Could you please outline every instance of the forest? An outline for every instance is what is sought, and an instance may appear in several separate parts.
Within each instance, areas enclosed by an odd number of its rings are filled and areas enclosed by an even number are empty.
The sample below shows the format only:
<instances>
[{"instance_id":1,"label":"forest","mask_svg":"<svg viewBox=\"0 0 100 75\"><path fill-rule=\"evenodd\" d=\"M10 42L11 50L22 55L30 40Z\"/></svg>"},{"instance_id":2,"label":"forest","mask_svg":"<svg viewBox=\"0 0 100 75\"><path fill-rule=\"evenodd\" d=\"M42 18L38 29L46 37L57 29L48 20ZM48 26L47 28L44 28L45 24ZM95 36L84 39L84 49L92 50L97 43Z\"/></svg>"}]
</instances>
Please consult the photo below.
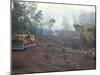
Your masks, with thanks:
<instances>
[{"instance_id":1,"label":"forest","mask_svg":"<svg viewBox=\"0 0 100 75\"><path fill-rule=\"evenodd\" d=\"M23 3L19 2L21 3L17 2L14 2L14 4L12 12L12 35L17 34L21 34L19 33L24 34L30 32L30 34L35 34L33 35L37 36L37 39L41 34L42 36L43 28L42 27L47 24L48 28L51 28L53 24L55 21L56 20L52 18L48 20L45 24L42 22L43 16L42 10L38 10L37 12L37 5L35 3L31 2L23 2L25 3L21 2Z\"/></svg>"}]
</instances>

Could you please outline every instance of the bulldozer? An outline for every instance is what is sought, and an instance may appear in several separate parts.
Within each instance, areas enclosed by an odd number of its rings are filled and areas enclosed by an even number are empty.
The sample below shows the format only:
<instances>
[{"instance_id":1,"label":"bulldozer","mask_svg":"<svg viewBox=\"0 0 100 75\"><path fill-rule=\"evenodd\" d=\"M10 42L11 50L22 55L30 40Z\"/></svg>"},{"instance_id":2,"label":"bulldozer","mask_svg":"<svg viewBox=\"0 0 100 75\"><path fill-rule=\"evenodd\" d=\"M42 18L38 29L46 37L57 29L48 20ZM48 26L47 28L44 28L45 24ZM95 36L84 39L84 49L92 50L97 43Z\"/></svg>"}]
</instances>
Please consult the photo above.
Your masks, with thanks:
<instances>
[{"instance_id":1,"label":"bulldozer","mask_svg":"<svg viewBox=\"0 0 100 75\"><path fill-rule=\"evenodd\" d=\"M13 35L12 36L12 49L15 50L25 50L23 49L33 46L37 45L36 44L36 43L35 39L36 41L35 36L34 34L15 34Z\"/></svg>"}]
</instances>

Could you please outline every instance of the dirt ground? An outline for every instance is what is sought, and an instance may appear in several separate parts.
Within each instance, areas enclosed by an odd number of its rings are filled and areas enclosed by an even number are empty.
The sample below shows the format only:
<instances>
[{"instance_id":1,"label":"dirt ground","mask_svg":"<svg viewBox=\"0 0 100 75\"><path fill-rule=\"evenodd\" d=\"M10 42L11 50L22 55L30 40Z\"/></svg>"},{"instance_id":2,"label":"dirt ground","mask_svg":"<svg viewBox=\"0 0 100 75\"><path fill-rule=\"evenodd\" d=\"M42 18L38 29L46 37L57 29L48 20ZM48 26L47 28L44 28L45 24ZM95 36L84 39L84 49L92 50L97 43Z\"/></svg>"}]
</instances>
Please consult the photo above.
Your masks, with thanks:
<instances>
[{"instance_id":1,"label":"dirt ground","mask_svg":"<svg viewBox=\"0 0 100 75\"><path fill-rule=\"evenodd\" d=\"M94 69L96 68L96 63L95 59L92 58L87 56L86 52L85 50L77 49L69 48L71 47L61 46L61 47L58 45L59 43L52 44L56 41L52 42L54 41L48 42L47 41L43 42L44 40L43 41L39 41L37 45L29 48L27 48L22 51L12 51L12 73L29 73L33 72L31 73L44 72L48 72L63 71L81 70Z\"/></svg>"}]
</instances>

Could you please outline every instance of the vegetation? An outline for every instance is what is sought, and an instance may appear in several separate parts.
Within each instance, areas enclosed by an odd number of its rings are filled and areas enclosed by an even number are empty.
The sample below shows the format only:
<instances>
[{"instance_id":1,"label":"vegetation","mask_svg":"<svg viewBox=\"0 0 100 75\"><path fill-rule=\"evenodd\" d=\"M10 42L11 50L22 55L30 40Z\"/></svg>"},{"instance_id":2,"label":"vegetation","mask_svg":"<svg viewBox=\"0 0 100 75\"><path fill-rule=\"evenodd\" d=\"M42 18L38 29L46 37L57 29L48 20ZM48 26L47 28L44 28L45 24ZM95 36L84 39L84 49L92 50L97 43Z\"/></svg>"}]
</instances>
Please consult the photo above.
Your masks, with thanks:
<instances>
[{"instance_id":1,"label":"vegetation","mask_svg":"<svg viewBox=\"0 0 100 75\"><path fill-rule=\"evenodd\" d=\"M21 2L14 2L14 6L12 12L12 34L18 34L30 32L32 34L37 34L37 27L41 24L42 16L42 11L41 10L37 11L36 12L37 7L36 4L35 4L32 2L23 2L25 3Z\"/></svg>"},{"instance_id":2,"label":"vegetation","mask_svg":"<svg viewBox=\"0 0 100 75\"><path fill-rule=\"evenodd\" d=\"M88 47L95 47L95 43L96 37L95 39L96 32L95 28L96 29L95 25L74 25L74 26L76 30L76 33L77 31L80 35L81 41L85 42L86 45L88 45Z\"/></svg>"},{"instance_id":3,"label":"vegetation","mask_svg":"<svg viewBox=\"0 0 100 75\"><path fill-rule=\"evenodd\" d=\"M26 33L34 34L36 37L37 38L41 37L43 33L43 26L46 26L44 25L48 26L49 30L52 28L53 24L54 22L55 24L55 19L51 18L50 20L49 18L49 21L43 23L43 15L42 10L37 10L37 5L35 3L31 2L14 2L13 6L14 4L12 11L12 35L19 34L28 34Z\"/></svg>"}]
</instances>

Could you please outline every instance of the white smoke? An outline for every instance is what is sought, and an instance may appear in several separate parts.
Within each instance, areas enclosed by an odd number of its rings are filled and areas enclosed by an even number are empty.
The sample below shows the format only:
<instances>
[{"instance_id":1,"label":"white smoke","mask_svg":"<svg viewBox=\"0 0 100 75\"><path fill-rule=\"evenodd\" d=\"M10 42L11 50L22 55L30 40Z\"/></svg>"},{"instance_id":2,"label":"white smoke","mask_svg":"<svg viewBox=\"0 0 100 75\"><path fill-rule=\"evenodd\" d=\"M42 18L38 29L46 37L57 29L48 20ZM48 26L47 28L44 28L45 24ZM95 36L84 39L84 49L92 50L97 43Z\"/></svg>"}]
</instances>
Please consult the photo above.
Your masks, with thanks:
<instances>
[{"instance_id":1,"label":"white smoke","mask_svg":"<svg viewBox=\"0 0 100 75\"><path fill-rule=\"evenodd\" d=\"M75 31L74 26L72 25L76 24L79 24L80 18L80 14L84 12L91 12L91 11L95 12L95 7L88 6L84 6L72 5L64 5L56 4L52 4L46 3L48 4L44 3L37 3L38 7L38 10L42 10L44 19L44 21L50 19L50 18L54 18L56 22L55 22L53 27L52 28L53 31L58 30L64 30Z\"/></svg>"}]
</instances>

